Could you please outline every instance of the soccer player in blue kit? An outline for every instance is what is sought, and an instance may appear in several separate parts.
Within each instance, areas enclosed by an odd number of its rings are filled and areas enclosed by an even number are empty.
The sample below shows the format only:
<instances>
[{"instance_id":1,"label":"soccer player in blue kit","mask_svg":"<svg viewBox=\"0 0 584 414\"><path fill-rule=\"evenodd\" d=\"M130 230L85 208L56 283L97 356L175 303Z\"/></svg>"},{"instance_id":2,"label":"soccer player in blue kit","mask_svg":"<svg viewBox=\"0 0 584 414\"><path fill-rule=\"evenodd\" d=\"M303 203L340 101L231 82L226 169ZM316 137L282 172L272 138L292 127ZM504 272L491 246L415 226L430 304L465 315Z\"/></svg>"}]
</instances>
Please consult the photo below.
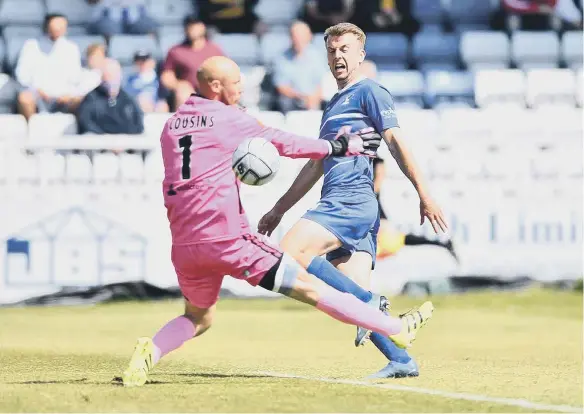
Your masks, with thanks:
<instances>
[{"instance_id":1,"label":"soccer player in blue kit","mask_svg":"<svg viewBox=\"0 0 584 414\"><path fill-rule=\"evenodd\" d=\"M348 158L332 157L325 160L309 161L303 168L290 188L260 221L258 227L260 233L270 235L280 222L284 214L302 198L324 174L324 179L320 201L299 220L282 239L280 246L307 268L310 273L319 274L322 281L341 291L350 293L384 312L388 306L388 300L360 286L368 286L371 272L375 265L377 234L379 227L379 210L373 186L373 165L371 156L356 156ZM361 76L359 68L365 57L365 33L358 27L349 23L340 23L326 30L324 38L327 48L328 64L339 89L327 106L322 116L319 138L333 140L341 128L380 138L376 142L384 140L401 170L414 186L419 195L421 224L428 218L436 233L447 229L443 214L430 196L410 153L405 146L392 98L388 90L376 82ZM355 346L363 345L368 337L389 360L387 366L369 377L376 378L419 376L418 366L406 351L381 335L358 327ZM369 148L373 156L379 145Z\"/></svg>"}]
</instances>

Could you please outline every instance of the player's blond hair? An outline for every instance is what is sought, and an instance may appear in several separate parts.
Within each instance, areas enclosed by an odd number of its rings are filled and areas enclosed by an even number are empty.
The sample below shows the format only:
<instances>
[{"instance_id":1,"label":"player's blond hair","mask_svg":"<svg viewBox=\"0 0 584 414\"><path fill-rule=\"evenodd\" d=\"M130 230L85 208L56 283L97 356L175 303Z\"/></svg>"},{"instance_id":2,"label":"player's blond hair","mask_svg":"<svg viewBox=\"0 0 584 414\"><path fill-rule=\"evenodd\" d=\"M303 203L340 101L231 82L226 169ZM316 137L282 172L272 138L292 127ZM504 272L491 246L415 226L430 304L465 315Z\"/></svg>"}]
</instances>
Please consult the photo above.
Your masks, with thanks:
<instances>
[{"instance_id":1,"label":"player's blond hair","mask_svg":"<svg viewBox=\"0 0 584 414\"><path fill-rule=\"evenodd\" d=\"M332 36L341 36L348 33L354 34L363 47L365 46L366 36L363 30L357 26L351 23L343 22L330 27L325 31L324 38L325 44L328 38Z\"/></svg>"}]
</instances>

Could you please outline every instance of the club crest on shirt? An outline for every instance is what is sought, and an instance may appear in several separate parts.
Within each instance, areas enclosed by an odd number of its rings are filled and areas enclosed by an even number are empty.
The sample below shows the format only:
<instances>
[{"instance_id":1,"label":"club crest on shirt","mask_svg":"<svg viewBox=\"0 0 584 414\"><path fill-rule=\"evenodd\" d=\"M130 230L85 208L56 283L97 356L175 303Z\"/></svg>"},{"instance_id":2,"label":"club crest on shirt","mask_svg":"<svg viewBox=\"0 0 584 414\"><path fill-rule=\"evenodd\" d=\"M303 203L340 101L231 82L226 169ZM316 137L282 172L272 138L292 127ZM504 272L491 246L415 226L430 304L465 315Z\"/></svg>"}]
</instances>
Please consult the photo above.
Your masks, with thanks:
<instances>
[{"instance_id":1,"label":"club crest on shirt","mask_svg":"<svg viewBox=\"0 0 584 414\"><path fill-rule=\"evenodd\" d=\"M351 97L352 99L353 94L348 94L350 95L347 95L341 105L348 105L350 102Z\"/></svg>"}]
</instances>

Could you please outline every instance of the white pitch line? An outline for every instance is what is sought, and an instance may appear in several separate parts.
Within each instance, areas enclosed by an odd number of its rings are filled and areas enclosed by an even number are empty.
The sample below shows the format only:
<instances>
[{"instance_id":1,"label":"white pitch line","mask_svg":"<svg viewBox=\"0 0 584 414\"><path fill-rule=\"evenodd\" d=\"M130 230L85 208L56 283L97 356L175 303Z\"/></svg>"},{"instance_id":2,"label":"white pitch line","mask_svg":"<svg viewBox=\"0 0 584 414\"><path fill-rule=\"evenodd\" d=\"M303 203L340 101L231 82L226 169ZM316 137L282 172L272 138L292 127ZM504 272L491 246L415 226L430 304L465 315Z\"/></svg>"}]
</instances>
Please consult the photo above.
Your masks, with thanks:
<instances>
[{"instance_id":1,"label":"white pitch line","mask_svg":"<svg viewBox=\"0 0 584 414\"><path fill-rule=\"evenodd\" d=\"M354 385L375 388L379 388L412 393L437 396L445 398L478 402L485 402L518 407L549 412L549 411L571 413L584 413L584 408L564 405L554 405L537 403L521 399L515 399L489 396L465 393L460 393L401 385L382 383L384 384L362 381L312 377L274 372L259 372L258 374L264 375L276 378L284 378L297 379L338 384Z\"/></svg>"}]
</instances>

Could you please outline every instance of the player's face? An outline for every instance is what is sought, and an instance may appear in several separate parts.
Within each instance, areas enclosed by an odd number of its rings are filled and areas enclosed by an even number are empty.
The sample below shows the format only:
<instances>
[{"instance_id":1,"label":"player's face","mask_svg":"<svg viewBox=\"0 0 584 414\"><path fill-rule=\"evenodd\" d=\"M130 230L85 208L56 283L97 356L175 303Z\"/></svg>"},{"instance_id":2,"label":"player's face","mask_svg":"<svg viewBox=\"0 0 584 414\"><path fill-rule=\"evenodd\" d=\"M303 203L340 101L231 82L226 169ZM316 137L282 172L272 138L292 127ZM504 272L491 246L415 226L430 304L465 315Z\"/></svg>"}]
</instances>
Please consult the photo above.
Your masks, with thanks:
<instances>
[{"instance_id":1,"label":"player's face","mask_svg":"<svg viewBox=\"0 0 584 414\"><path fill-rule=\"evenodd\" d=\"M364 59L365 53L361 44L356 36L351 33L347 33L340 36L332 36L327 39L327 50L328 64L331 71L336 80L346 80L359 66Z\"/></svg>"},{"instance_id":2,"label":"player's face","mask_svg":"<svg viewBox=\"0 0 584 414\"><path fill-rule=\"evenodd\" d=\"M221 101L228 105L234 105L238 104L241 98L242 84L241 79L241 75L239 71L236 71L225 76L222 83L221 94Z\"/></svg>"}]
</instances>

